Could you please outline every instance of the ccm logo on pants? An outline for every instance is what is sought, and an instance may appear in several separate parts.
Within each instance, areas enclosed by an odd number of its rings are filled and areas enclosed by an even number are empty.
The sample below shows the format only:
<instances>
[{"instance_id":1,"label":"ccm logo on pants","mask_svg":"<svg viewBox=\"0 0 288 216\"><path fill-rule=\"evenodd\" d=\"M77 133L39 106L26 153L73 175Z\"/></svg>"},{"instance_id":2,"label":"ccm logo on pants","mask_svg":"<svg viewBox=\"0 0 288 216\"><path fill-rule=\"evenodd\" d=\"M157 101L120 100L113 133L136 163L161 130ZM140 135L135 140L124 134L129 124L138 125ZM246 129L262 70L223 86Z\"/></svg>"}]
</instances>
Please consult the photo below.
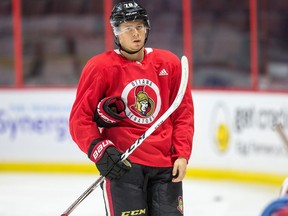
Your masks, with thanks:
<instances>
[{"instance_id":1,"label":"ccm logo on pants","mask_svg":"<svg viewBox=\"0 0 288 216\"><path fill-rule=\"evenodd\" d=\"M146 209L138 209L140 210L135 210L122 212L121 216L132 216L141 215L146 213Z\"/></svg>"}]
</instances>

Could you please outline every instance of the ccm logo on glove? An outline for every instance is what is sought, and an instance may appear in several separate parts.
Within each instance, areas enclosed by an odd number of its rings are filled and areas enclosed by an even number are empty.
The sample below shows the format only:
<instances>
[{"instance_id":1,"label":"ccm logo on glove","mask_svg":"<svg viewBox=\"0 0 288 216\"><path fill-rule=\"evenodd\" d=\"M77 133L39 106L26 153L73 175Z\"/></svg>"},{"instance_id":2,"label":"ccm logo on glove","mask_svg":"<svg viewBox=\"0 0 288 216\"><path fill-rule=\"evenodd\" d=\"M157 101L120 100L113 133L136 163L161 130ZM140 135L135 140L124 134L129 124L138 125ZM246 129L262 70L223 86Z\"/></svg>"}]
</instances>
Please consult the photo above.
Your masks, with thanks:
<instances>
[{"instance_id":1,"label":"ccm logo on glove","mask_svg":"<svg viewBox=\"0 0 288 216\"><path fill-rule=\"evenodd\" d=\"M114 119L108 117L103 113L102 113L100 108L98 104L97 111L98 113L100 118L106 122L106 123L111 124L115 124L116 122L116 120L112 120Z\"/></svg>"},{"instance_id":2,"label":"ccm logo on glove","mask_svg":"<svg viewBox=\"0 0 288 216\"><path fill-rule=\"evenodd\" d=\"M105 149L109 146L113 145L114 146L113 142L109 140L106 139L106 140L101 141L98 143L97 144L94 148L92 152L92 158L90 158L92 161L97 162L98 162L98 161L102 156L105 151Z\"/></svg>"}]
</instances>

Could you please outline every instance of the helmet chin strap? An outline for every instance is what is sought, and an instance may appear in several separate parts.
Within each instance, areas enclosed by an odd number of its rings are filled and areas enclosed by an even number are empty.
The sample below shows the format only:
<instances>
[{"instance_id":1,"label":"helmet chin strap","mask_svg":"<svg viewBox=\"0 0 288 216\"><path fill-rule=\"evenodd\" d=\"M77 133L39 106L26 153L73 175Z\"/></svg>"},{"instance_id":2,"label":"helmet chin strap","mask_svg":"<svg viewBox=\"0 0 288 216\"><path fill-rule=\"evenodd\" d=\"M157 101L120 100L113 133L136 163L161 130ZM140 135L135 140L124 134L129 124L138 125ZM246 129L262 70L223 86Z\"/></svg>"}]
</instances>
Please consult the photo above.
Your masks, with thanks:
<instances>
[{"instance_id":1,"label":"helmet chin strap","mask_svg":"<svg viewBox=\"0 0 288 216\"><path fill-rule=\"evenodd\" d=\"M144 45L139 49L135 51L131 51L126 49L124 49L120 44L119 49L129 54L135 54L139 52L144 46Z\"/></svg>"}]
</instances>

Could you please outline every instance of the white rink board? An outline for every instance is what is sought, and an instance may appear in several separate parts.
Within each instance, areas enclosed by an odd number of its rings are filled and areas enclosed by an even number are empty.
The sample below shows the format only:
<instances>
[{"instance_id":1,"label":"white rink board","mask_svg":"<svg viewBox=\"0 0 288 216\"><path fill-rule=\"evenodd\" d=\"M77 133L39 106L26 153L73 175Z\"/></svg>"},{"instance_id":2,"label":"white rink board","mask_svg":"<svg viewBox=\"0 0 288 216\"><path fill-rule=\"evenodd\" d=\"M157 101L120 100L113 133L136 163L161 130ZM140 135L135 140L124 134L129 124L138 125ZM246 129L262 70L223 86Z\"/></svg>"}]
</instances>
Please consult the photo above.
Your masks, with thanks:
<instances>
[{"instance_id":1,"label":"white rink board","mask_svg":"<svg viewBox=\"0 0 288 216\"><path fill-rule=\"evenodd\" d=\"M285 148L284 144L277 133L273 129L274 124L280 122L285 128L286 134L288 127L288 94L264 93L260 93L212 91L193 92L195 107L195 132L193 154L189 164L197 167L218 168L235 170L281 174L288 174L288 153ZM228 131L229 137L227 144L223 147L217 138L217 129L222 123Z\"/></svg>"},{"instance_id":2,"label":"white rink board","mask_svg":"<svg viewBox=\"0 0 288 216\"><path fill-rule=\"evenodd\" d=\"M189 166L203 168L230 169L244 171L253 171L288 175L288 155L280 138L272 129L273 123L280 122L284 125L286 134L288 127L288 94L221 91L195 91L193 93L195 112L195 134L193 151ZM71 107L75 97L75 89L48 89L42 90L36 89L14 90L0 90L0 162L20 162L90 162L85 154L81 152L71 139L68 128L68 120ZM221 132L216 132L222 128Z\"/></svg>"}]
</instances>

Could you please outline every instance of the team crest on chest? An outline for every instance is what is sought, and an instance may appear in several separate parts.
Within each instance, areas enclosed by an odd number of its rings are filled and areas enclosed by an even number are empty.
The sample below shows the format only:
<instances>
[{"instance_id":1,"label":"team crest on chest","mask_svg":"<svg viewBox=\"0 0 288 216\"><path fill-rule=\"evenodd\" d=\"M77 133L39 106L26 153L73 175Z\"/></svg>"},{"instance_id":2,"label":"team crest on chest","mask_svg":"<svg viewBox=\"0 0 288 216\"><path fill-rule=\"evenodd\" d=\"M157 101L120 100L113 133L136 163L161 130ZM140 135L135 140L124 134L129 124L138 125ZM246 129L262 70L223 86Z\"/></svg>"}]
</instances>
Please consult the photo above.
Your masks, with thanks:
<instances>
[{"instance_id":1,"label":"team crest on chest","mask_svg":"<svg viewBox=\"0 0 288 216\"><path fill-rule=\"evenodd\" d=\"M133 121L137 123L144 124L148 124L154 121L159 112L161 105L161 101L159 89L157 85L151 81L147 79L139 79L131 82L125 87L122 93L122 97L125 101L127 106L125 111L128 118Z\"/></svg>"}]
</instances>

